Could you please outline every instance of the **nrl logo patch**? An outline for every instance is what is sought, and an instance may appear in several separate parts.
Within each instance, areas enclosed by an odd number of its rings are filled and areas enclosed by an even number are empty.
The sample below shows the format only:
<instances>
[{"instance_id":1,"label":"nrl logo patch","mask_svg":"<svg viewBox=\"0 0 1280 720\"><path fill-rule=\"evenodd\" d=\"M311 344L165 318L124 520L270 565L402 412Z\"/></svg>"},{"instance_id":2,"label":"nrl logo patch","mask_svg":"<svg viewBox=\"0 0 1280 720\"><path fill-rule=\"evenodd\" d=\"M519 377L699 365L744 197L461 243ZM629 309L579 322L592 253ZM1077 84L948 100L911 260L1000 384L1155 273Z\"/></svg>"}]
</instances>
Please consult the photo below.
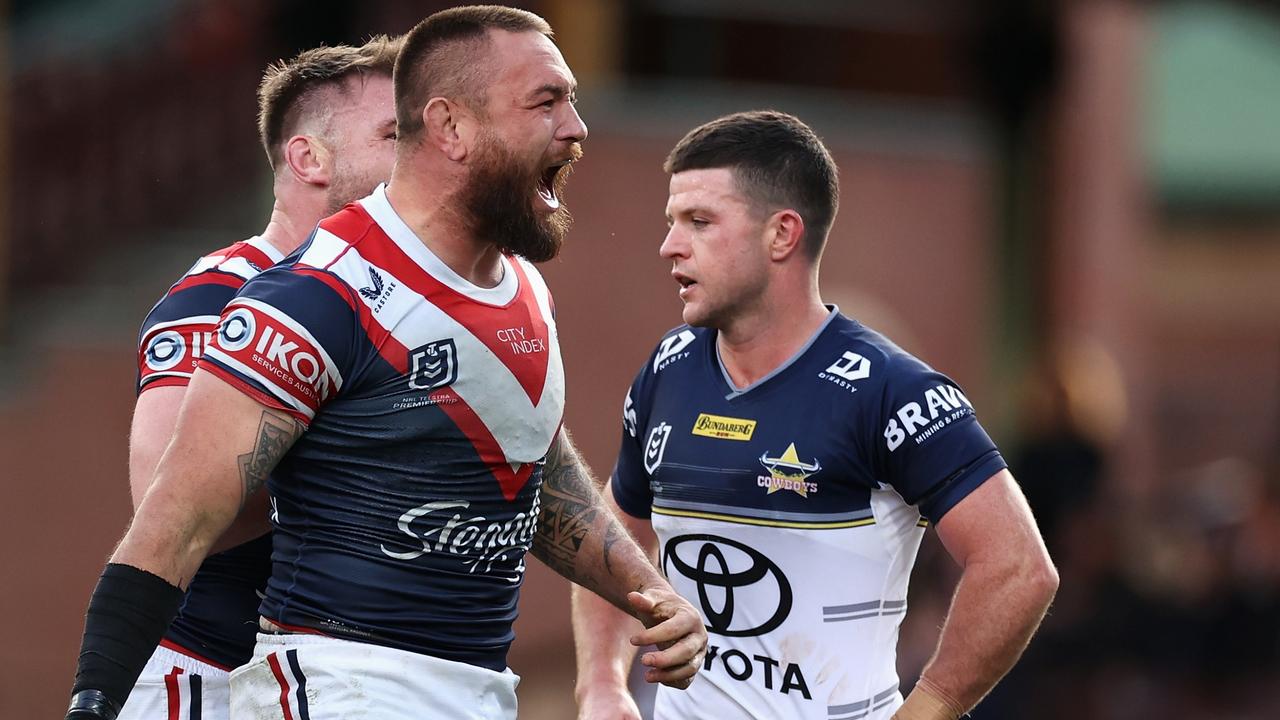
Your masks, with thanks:
<instances>
[{"instance_id":1,"label":"nrl logo patch","mask_svg":"<svg viewBox=\"0 0 1280 720\"><path fill-rule=\"evenodd\" d=\"M665 422L661 422L658 426L654 427L650 433L647 441L643 460L646 471L652 476L662 462L665 449L671 430L671 426Z\"/></svg>"},{"instance_id":2,"label":"nrl logo patch","mask_svg":"<svg viewBox=\"0 0 1280 720\"><path fill-rule=\"evenodd\" d=\"M409 388L416 390L432 390L447 386L456 381L458 370L456 345L452 339L444 339L431 342L409 351Z\"/></svg>"}]
</instances>

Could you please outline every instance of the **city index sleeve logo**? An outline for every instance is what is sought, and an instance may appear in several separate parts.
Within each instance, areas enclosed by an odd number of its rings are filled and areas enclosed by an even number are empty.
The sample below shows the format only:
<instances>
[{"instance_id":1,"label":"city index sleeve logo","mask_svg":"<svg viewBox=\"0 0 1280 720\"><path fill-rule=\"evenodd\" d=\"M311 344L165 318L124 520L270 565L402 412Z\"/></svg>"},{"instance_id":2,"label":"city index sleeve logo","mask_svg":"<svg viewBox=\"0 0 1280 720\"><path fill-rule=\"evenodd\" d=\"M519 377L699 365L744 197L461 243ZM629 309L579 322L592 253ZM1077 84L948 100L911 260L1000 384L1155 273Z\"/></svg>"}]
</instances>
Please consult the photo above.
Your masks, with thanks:
<instances>
[{"instance_id":1,"label":"city index sleeve logo","mask_svg":"<svg viewBox=\"0 0 1280 720\"><path fill-rule=\"evenodd\" d=\"M747 441L751 439L757 424L755 420L727 417L701 413L696 419L691 432L695 435L727 440Z\"/></svg>"},{"instance_id":2,"label":"city index sleeve logo","mask_svg":"<svg viewBox=\"0 0 1280 720\"><path fill-rule=\"evenodd\" d=\"M899 408L889 420L883 434L889 451L893 452L909 437L913 438L918 446L946 426L974 413L973 406L966 396L955 386L947 384L939 384L926 390L923 397L924 406L917 402L908 402Z\"/></svg>"},{"instance_id":3,"label":"city index sleeve logo","mask_svg":"<svg viewBox=\"0 0 1280 720\"><path fill-rule=\"evenodd\" d=\"M653 364L653 372L656 373L672 363L689 355L686 349L696 338L693 332L686 329L677 334L664 339L661 343Z\"/></svg>"}]
</instances>

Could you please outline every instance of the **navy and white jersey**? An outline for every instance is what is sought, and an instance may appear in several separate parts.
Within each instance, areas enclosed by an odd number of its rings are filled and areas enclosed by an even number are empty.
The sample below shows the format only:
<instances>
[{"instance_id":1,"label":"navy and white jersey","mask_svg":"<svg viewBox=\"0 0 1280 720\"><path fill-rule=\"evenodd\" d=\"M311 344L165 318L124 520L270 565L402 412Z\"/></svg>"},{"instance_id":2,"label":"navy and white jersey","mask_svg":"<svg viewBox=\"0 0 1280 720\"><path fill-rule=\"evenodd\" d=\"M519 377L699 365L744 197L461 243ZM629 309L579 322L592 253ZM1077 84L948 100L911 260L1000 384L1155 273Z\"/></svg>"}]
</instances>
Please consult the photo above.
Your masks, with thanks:
<instances>
[{"instance_id":1,"label":"navy and white jersey","mask_svg":"<svg viewBox=\"0 0 1280 720\"><path fill-rule=\"evenodd\" d=\"M895 666L898 627L905 612L909 576L927 521L935 521L1006 464L977 421L971 404L956 385L880 335L833 310L825 324L798 354L750 387L736 390L720 362L715 330L681 327L667 334L633 383L625 401L621 450L612 477L612 489L623 512L651 520L660 542L660 565L676 590L702 610L710 645L698 680L685 692L659 688L656 718L735 717L841 720L888 718L902 701Z\"/></svg>"},{"instance_id":2,"label":"navy and white jersey","mask_svg":"<svg viewBox=\"0 0 1280 720\"><path fill-rule=\"evenodd\" d=\"M185 386L214 334L222 309L248 279L284 258L268 241L256 236L201 257L150 311L142 326L138 346L138 394L160 386ZM228 670L248 661L252 654L257 627L258 592L265 586L270 567L270 539L265 536L207 558L192 580L178 615L168 630L162 644Z\"/></svg>"},{"instance_id":3,"label":"navy and white jersey","mask_svg":"<svg viewBox=\"0 0 1280 720\"><path fill-rule=\"evenodd\" d=\"M396 213L382 188L321 222L309 241L291 257L247 283L224 312L215 341L200 365L243 392L294 417L307 428L268 479L273 523L273 569L260 612L281 627L319 632L422 653L497 670L504 669L527 551L534 535L543 460L560 427L564 400L563 370L549 292L535 267L521 259L504 256L502 282L490 289L473 286L433 255Z\"/></svg>"}]
</instances>

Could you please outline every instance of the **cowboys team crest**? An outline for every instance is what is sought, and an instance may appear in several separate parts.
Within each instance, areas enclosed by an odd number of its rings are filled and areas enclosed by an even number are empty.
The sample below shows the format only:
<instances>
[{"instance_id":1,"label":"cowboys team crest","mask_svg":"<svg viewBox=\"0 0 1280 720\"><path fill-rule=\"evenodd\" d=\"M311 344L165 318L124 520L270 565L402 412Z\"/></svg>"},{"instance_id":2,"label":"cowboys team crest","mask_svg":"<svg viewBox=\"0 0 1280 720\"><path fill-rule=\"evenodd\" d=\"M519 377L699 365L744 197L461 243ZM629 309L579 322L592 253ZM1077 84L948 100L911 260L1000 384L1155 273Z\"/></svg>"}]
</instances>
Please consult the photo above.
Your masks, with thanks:
<instances>
[{"instance_id":1,"label":"cowboys team crest","mask_svg":"<svg viewBox=\"0 0 1280 720\"><path fill-rule=\"evenodd\" d=\"M811 493L817 493L818 486L816 482L809 482L808 478L821 470L821 464L816 458L811 462L801 461L793 441L779 457L770 457L766 451L758 460L768 470L769 475L760 475L757 479L758 486L767 488L767 494L772 494L780 490L790 490L806 498Z\"/></svg>"}]
</instances>

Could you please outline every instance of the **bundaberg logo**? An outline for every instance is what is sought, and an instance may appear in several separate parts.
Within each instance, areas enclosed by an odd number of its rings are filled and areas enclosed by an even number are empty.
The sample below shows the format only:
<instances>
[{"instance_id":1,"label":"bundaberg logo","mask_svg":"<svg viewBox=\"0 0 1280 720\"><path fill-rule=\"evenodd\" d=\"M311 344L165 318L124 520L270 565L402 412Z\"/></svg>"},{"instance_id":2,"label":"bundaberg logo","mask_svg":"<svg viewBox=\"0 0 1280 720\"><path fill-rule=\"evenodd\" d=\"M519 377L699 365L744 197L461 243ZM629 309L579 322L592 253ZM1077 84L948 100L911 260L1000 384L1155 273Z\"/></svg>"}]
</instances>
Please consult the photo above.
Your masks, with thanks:
<instances>
[{"instance_id":1,"label":"bundaberg logo","mask_svg":"<svg viewBox=\"0 0 1280 720\"><path fill-rule=\"evenodd\" d=\"M758 421L753 420L721 416L705 413L701 413L696 419L691 432L696 435L720 439L744 441L750 441Z\"/></svg>"}]
</instances>

